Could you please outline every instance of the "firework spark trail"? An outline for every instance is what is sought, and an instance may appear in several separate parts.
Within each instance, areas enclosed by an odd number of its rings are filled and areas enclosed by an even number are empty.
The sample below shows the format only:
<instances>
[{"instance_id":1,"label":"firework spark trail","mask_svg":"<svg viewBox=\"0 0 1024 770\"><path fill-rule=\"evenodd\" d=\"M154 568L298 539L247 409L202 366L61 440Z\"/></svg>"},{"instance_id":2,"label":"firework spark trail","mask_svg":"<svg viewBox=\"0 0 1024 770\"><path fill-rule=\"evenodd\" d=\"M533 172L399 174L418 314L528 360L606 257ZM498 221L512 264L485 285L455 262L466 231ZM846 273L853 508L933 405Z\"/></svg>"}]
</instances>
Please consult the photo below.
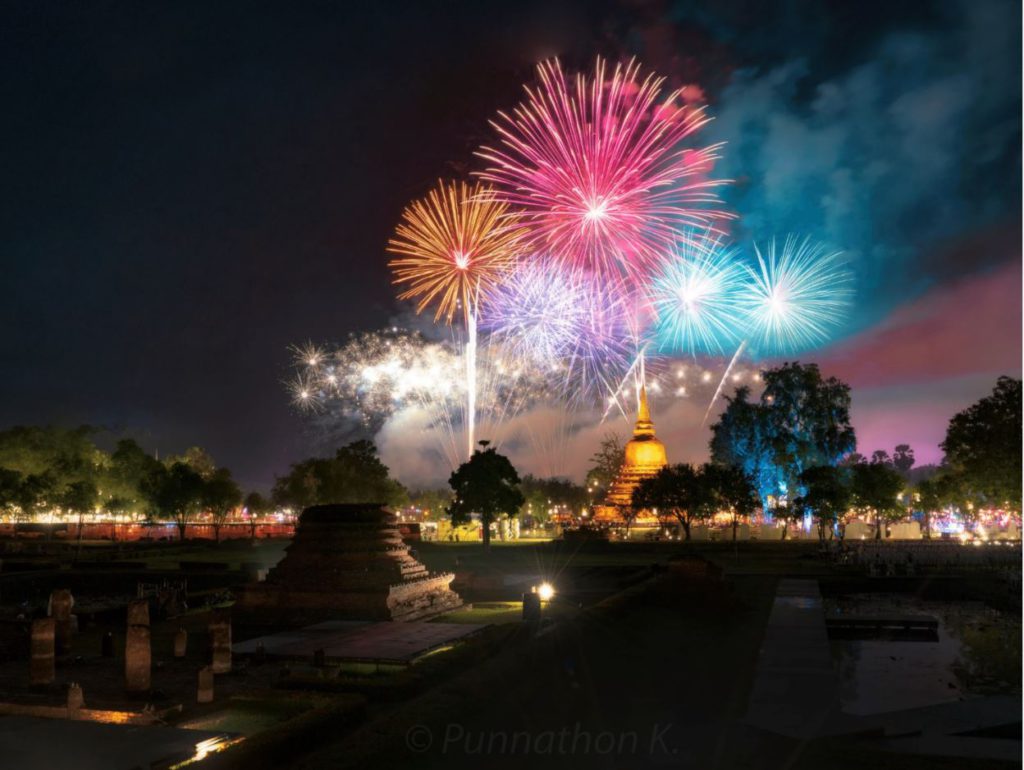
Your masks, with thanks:
<instances>
[{"instance_id":1,"label":"firework spark trail","mask_svg":"<svg viewBox=\"0 0 1024 770\"><path fill-rule=\"evenodd\" d=\"M491 196L520 210L529 228L527 239L533 250L607 277L644 276L661 261L682 227L704 227L730 215L712 207L719 202L715 189L725 182L706 178L718 156L719 144L691 150L684 145L709 119L702 108L686 104L678 90L662 95L664 79L651 74L642 76L636 60L616 65L610 75L603 59L598 59L592 76L578 75L572 83L555 59L538 65L539 85L526 88L526 99L511 114L501 113L491 123L501 144L498 148L484 147L476 153L490 165L479 177L495 186Z\"/></svg>"},{"instance_id":2,"label":"firework spark trail","mask_svg":"<svg viewBox=\"0 0 1024 770\"><path fill-rule=\"evenodd\" d=\"M317 414L326 427L333 420L340 425L352 420L377 432L391 419L410 418L412 410L423 414L427 432L436 437L438 450L453 469L464 459L464 437L470 412L476 417L474 431L487 430L487 437L498 447L505 435L505 423L550 390L546 381L523 368L501 347L478 333L476 345L467 344L454 330L450 341L433 343L414 333L395 328L357 335L336 349L307 345L292 348L295 374L289 386L294 404L306 413ZM472 372L473 409L468 409L467 370ZM471 352L475 353L475 365L469 368L467 358Z\"/></svg>"},{"instance_id":3,"label":"firework spark trail","mask_svg":"<svg viewBox=\"0 0 1024 770\"><path fill-rule=\"evenodd\" d=\"M414 202L403 212L402 219L388 245L388 250L399 256L389 262L396 284L409 284L398 298L417 300L417 314L435 302L435 321L443 319L450 325L457 310L461 305L466 331L466 410L464 422L467 442L467 457L473 454L475 443L477 387L476 360L478 302L514 265L525 230L507 204L493 198L484 184L440 183L425 198Z\"/></svg>"},{"instance_id":4,"label":"firework spark trail","mask_svg":"<svg viewBox=\"0 0 1024 770\"><path fill-rule=\"evenodd\" d=\"M731 371L742 354L747 344L745 339L739 346L730 361L711 399L701 422L701 428L705 425L713 407L720 395Z\"/></svg>"},{"instance_id":5,"label":"firework spark trail","mask_svg":"<svg viewBox=\"0 0 1024 770\"><path fill-rule=\"evenodd\" d=\"M466 364L467 404L467 413L465 419L467 427L466 431L467 447L467 458L473 455L476 443L475 431L476 421L477 373L477 327L476 312L467 315L467 341L465 354Z\"/></svg>"}]
</instances>

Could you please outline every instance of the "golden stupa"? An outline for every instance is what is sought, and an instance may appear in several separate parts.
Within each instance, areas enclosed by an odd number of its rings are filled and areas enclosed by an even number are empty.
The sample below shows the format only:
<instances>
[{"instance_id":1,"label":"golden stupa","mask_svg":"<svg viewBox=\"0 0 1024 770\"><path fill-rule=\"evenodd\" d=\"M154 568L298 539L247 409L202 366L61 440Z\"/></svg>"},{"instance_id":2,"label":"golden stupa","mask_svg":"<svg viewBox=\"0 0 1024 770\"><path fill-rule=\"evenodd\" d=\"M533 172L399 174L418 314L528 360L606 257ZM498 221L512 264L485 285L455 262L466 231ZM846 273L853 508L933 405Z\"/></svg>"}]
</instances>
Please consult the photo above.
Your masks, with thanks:
<instances>
[{"instance_id":1,"label":"golden stupa","mask_svg":"<svg viewBox=\"0 0 1024 770\"><path fill-rule=\"evenodd\" d=\"M594 507L594 521L610 523L624 523L629 517L624 515L623 509L630 508L632 501L632 493L643 479L655 476L659 470L668 464L664 444L656 438L645 387L640 387L638 413L632 439L624 446L624 461L616 477L610 486L603 504ZM635 524L657 524L657 517L648 512L640 512L633 520Z\"/></svg>"}]
</instances>

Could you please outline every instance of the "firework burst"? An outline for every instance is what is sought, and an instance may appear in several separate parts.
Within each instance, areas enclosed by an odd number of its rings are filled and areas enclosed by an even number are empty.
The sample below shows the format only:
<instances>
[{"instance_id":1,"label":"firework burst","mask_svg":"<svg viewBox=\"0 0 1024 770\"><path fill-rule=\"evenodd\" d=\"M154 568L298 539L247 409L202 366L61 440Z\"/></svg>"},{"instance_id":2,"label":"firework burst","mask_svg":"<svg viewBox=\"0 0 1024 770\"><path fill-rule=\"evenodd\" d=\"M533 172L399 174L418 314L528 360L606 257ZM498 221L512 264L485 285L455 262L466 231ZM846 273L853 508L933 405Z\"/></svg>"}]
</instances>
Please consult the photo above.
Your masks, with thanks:
<instances>
[{"instance_id":1,"label":"firework burst","mask_svg":"<svg viewBox=\"0 0 1024 770\"><path fill-rule=\"evenodd\" d=\"M757 267L747 267L748 276L740 293L739 301L742 308L747 337L754 350L765 355L786 354L825 343L844 320L851 306L853 294L853 277L839 252L832 252L810 239L789 236L780 249L773 239L764 252L755 244Z\"/></svg>"},{"instance_id":2,"label":"firework burst","mask_svg":"<svg viewBox=\"0 0 1024 770\"><path fill-rule=\"evenodd\" d=\"M414 202L403 211L402 219L388 245L388 250L398 256L389 262L396 284L407 286L398 298L415 300L417 313L431 305L435 306L435 321L442 319L449 325L460 306L468 322L479 293L486 294L514 264L518 244L525 232L505 203L494 200L485 186L440 182L425 198Z\"/></svg>"},{"instance_id":3,"label":"firework burst","mask_svg":"<svg viewBox=\"0 0 1024 770\"><path fill-rule=\"evenodd\" d=\"M494 197L523 211L532 250L604 275L636 275L659 263L682 227L706 226L726 213L705 206L717 204L716 187L723 183L706 178L718 154L719 145L690 149L684 145L708 120L702 108L685 104L678 90L662 96L663 78L642 74L636 61L617 65L610 74L604 61L598 58L592 77L578 75L572 83L555 59L538 66L539 86L526 88L527 98L512 114L501 113L492 124L502 144L497 148L483 147L477 154L490 164L479 177L495 185Z\"/></svg>"},{"instance_id":4,"label":"firework burst","mask_svg":"<svg viewBox=\"0 0 1024 770\"><path fill-rule=\"evenodd\" d=\"M395 328L352 336L347 343L330 352L322 347L307 345L293 348L295 375L291 388L294 404L313 411L336 408L346 416L358 419L369 425L411 404L448 401L460 391L461 361L446 345L426 341L421 335Z\"/></svg>"},{"instance_id":5,"label":"firework burst","mask_svg":"<svg viewBox=\"0 0 1024 770\"><path fill-rule=\"evenodd\" d=\"M618 374L625 368L628 333L627 313L620 291L580 271L554 261L536 259L522 262L487 298L487 311L481 319L482 327L490 332L492 343L502 346L508 355L564 384L571 384L570 392L579 398L605 391L609 388L609 374Z\"/></svg>"},{"instance_id":6,"label":"firework burst","mask_svg":"<svg viewBox=\"0 0 1024 770\"><path fill-rule=\"evenodd\" d=\"M652 282L651 297L656 318L654 333L657 350L663 353L682 353L695 356L699 353L719 354L738 341L741 318L739 294L747 274L738 258L738 249L724 246L720 237L709 231L702 234L692 234L682 238L672 256Z\"/></svg>"}]
</instances>

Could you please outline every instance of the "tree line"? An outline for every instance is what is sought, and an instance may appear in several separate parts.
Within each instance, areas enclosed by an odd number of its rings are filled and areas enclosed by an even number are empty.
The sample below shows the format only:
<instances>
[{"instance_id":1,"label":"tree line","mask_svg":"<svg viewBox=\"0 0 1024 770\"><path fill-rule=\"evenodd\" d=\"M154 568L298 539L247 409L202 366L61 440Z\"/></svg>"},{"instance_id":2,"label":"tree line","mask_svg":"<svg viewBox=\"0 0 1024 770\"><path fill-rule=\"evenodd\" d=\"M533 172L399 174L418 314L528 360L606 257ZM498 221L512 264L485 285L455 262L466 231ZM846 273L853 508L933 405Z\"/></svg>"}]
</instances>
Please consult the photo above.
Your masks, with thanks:
<instances>
[{"instance_id":1,"label":"tree line","mask_svg":"<svg viewBox=\"0 0 1024 770\"><path fill-rule=\"evenodd\" d=\"M987 507L1021 511L1021 381L1002 376L992 394L951 418L942 446L945 456L941 466L915 480L914 451L906 444L895 446L892 456L880 449L867 458L856 452L856 436L849 419L850 387L834 378L823 378L815 364L788 363L762 373L764 389L755 401L748 387L738 388L712 429L709 463L670 465L639 485L626 518L651 508L676 517L688 538L691 526L723 511L732 513L734 537L738 520L759 508L788 522L811 517L823 536L851 508L875 518L878 536L885 522L903 517L912 508L927 512L951 508L967 518ZM292 465L275 483L269 500L255 491L245 497L229 471L198 446L159 461L132 439L120 439L109 453L96 447L96 430L87 426L71 429L19 426L0 432L0 511L24 519L55 508L80 518L96 509L144 520L174 520L181 536L200 513L208 513L216 530L243 504L255 516L283 506L298 511L313 504L374 501L394 507L414 505L446 513L458 524L475 512L483 518L485 532L496 516L525 514L542 523L553 510L575 512L600 500L623 463L623 444L614 434L604 438L583 486L561 478L520 477L510 462L486 443L449 478L449 489L410 491L391 476L372 441L355 441L337 450L333 456L309 458Z\"/></svg>"},{"instance_id":2,"label":"tree line","mask_svg":"<svg viewBox=\"0 0 1024 770\"><path fill-rule=\"evenodd\" d=\"M209 513L218 538L221 527L232 511L245 504L254 515L269 512L269 504L256 492L245 497L228 468L218 467L208 453L199 447L191 447L182 454L160 460L147 452L132 438L119 439L111 451L103 451L94 443L99 430L86 426L74 428L17 426L0 432L0 510L18 520L28 520L39 514L57 509L82 521L85 515L100 511L144 521L174 520L183 539L188 525L201 512Z\"/></svg>"},{"instance_id":3,"label":"tree line","mask_svg":"<svg viewBox=\"0 0 1024 770\"><path fill-rule=\"evenodd\" d=\"M1002 376L991 394L952 418L941 446L945 454L943 464L913 484L911 479L915 456L909 444L897 445L892 456L880 449L868 459L856 452L856 436L849 417L850 387L835 378L823 378L815 364L788 363L762 373L764 388L757 401L751 399L749 387L738 388L712 429L711 462L700 466L672 465L642 483L633 495L633 510L652 509L672 513L679 521L688 537L692 523L707 520L720 511L732 511L734 520L759 508L787 522L808 518L815 520L822 539L851 508L875 519L876 536L880 538L885 522L902 518L914 509L927 513L949 508L968 518L989 507L1021 512L1021 381ZM606 471L599 461L592 474ZM594 459L606 460L600 452Z\"/></svg>"}]
</instances>

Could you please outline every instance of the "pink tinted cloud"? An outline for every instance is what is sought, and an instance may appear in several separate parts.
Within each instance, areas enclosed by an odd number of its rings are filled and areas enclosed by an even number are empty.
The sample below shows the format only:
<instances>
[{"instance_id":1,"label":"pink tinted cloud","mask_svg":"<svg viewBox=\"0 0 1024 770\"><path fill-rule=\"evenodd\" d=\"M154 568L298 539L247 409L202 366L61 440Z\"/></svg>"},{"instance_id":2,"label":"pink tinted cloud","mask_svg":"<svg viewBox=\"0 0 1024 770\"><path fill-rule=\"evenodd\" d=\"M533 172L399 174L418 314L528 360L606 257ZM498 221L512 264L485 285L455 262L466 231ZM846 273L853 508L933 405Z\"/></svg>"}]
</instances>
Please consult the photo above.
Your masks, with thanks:
<instances>
[{"instance_id":1,"label":"pink tinted cloud","mask_svg":"<svg viewBox=\"0 0 1024 770\"><path fill-rule=\"evenodd\" d=\"M941 444L949 418L990 392L998 375L1021 376L1021 263L1017 259L993 269L938 288L901 307L876 326L826 351L820 360L823 373L836 376L850 384L854 393L851 417L858 436L858 450L865 455L878 448L890 451L898 443L910 443L915 449L919 464L941 462Z\"/></svg>"},{"instance_id":2,"label":"pink tinted cloud","mask_svg":"<svg viewBox=\"0 0 1024 770\"><path fill-rule=\"evenodd\" d=\"M1015 259L985 273L968 277L953 284L940 287L897 309L881 323L825 352L821 358L822 369L856 387L878 387L985 373L1019 375L1021 368L1021 262Z\"/></svg>"}]
</instances>

